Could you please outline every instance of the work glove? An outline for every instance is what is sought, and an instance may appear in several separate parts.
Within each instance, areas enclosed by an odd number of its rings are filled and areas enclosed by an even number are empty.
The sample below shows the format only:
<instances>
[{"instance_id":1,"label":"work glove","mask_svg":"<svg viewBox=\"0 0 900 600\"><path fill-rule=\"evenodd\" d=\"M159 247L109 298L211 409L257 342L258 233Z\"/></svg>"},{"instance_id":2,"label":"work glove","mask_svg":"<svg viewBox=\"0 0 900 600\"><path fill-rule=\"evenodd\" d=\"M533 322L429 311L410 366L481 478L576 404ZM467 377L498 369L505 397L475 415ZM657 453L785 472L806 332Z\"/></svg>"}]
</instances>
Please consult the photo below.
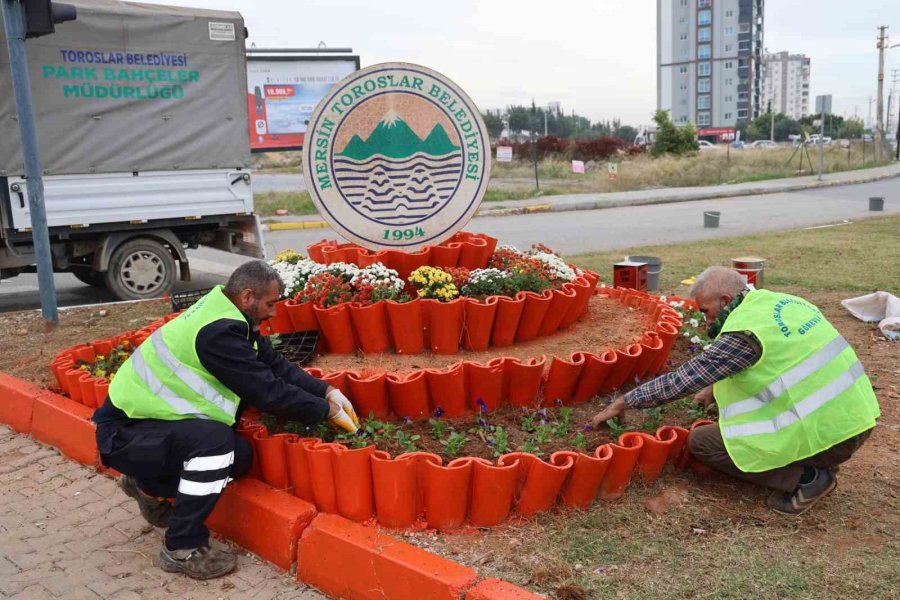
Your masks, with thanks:
<instances>
[{"instance_id":1,"label":"work glove","mask_svg":"<svg viewBox=\"0 0 900 600\"><path fill-rule=\"evenodd\" d=\"M325 396L330 405L329 421L333 424L351 433L355 433L359 427L359 421L351 403L341 391L337 389L333 389Z\"/></svg>"}]
</instances>

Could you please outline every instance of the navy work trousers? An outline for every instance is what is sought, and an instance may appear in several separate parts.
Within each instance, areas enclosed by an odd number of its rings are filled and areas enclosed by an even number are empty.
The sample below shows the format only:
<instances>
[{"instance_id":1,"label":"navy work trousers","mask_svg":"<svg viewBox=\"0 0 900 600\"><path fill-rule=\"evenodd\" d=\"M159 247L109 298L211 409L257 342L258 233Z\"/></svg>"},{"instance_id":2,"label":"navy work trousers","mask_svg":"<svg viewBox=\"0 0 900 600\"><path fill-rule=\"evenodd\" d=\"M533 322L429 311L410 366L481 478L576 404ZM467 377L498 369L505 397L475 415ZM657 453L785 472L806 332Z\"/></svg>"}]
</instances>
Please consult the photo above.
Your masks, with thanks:
<instances>
[{"instance_id":1,"label":"navy work trousers","mask_svg":"<svg viewBox=\"0 0 900 600\"><path fill-rule=\"evenodd\" d=\"M169 421L149 419L123 419L99 424L97 431L98 447L103 464L135 478L139 488L148 495L175 499L174 511L166 536L166 544L169 549L188 549L209 545L209 532L203 523L212 511L223 489L228 482L246 475L252 464L252 448L225 423L209 420L193 419Z\"/></svg>"}]
</instances>

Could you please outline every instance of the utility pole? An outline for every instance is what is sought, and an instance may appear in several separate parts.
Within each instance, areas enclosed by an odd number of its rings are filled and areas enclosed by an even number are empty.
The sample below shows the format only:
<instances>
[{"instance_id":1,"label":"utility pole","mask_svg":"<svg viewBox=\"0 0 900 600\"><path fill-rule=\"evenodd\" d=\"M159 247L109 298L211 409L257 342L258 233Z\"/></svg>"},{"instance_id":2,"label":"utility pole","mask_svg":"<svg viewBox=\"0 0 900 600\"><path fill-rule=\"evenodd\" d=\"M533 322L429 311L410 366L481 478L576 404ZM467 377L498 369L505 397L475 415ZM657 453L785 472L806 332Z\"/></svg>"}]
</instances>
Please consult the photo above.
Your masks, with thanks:
<instances>
[{"instance_id":1,"label":"utility pole","mask_svg":"<svg viewBox=\"0 0 900 600\"><path fill-rule=\"evenodd\" d=\"M885 147L884 146L884 113L883 98L884 76L884 56L887 45L887 41L886 30L889 26L878 26L879 32L877 47L879 51L879 62L877 86L876 106L876 123L875 132L876 160L883 160Z\"/></svg>"},{"instance_id":2,"label":"utility pole","mask_svg":"<svg viewBox=\"0 0 900 600\"><path fill-rule=\"evenodd\" d=\"M775 140L774 133L774 114L772 111L772 104L771 99L768 102L768 112L770 116L770 135L769 139L773 141Z\"/></svg>"},{"instance_id":3,"label":"utility pole","mask_svg":"<svg viewBox=\"0 0 900 600\"><path fill-rule=\"evenodd\" d=\"M2 13L20 135L31 223L42 315L46 328L51 329L58 325L57 297L53 279L53 268L44 198L43 173L38 145L25 44L26 37L36 37L54 32L53 24L76 18L75 7L67 5L55 6L51 3L29 5L29 21L26 29L25 3L18 0L0 0L0 9Z\"/></svg>"}]
</instances>

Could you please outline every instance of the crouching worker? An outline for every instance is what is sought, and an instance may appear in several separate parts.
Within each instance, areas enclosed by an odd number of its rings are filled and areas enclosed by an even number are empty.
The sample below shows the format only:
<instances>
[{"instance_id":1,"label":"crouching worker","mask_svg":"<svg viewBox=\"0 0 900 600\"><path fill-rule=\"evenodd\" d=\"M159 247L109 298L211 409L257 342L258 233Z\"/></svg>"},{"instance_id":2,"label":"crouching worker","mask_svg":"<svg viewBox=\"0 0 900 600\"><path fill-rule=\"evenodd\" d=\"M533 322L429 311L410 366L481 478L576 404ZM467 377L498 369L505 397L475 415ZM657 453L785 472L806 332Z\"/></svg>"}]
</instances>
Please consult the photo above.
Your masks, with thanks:
<instances>
[{"instance_id":1,"label":"crouching worker","mask_svg":"<svg viewBox=\"0 0 900 600\"><path fill-rule=\"evenodd\" d=\"M342 393L285 360L259 332L260 321L274 316L274 307L285 287L276 271L260 260L237 267L225 286L215 288L177 318L164 325L139 346L116 374L104 405L95 412L96 436L102 463L121 472L120 488L137 502L144 518L155 527L168 527L159 555L160 568L169 572L179 572L201 580L225 575L236 567L236 557L229 552L211 547L205 522L228 482L246 475L252 464L252 449L233 429L243 409L251 405L264 412L312 426L326 419L351 432L359 426L350 403Z\"/></svg>"},{"instance_id":2,"label":"crouching worker","mask_svg":"<svg viewBox=\"0 0 900 600\"><path fill-rule=\"evenodd\" d=\"M595 427L631 408L650 408L692 394L703 404L717 403L720 423L701 426L691 432L688 441L692 456L706 465L738 479L774 489L766 504L776 512L800 516L837 486L836 471L868 438L880 414L873 388L852 348L814 305L797 297L765 290L748 290L741 275L723 267L711 267L699 276L691 294L706 317L713 342L709 348L674 371L629 391L592 419Z\"/></svg>"}]
</instances>

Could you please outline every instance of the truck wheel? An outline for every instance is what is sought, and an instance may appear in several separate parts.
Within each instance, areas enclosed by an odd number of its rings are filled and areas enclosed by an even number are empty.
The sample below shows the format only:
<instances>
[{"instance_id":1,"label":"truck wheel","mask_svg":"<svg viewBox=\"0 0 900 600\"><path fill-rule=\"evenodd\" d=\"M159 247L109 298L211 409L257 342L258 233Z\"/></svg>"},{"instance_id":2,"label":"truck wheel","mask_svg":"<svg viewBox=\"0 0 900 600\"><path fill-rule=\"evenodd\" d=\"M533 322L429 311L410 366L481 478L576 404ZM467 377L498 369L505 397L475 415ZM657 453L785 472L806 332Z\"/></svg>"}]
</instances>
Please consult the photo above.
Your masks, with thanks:
<instances>
[{"instance_id":1,"label":"truck wheel","mask_svg":"<svg viewBox=\"0 0 900 600\"><path fill-rule=\"evenodd\" d=\"M104 277L107 287L119 298L123 300L145 299L160 296L171 288L175 278L175 261L170 251L157 241L149 238L137 238L126 241L115 249L110 256L109 265Z\"/></svg>"},{"instance_id":2,"label":"truck wheel","mask_svg":"<svg viewBox=\"0 0 900 600\"><path fill-rule=\"evenodd\" d=\"M104 274L93 270L89 268L73 268L72 273L77 279L84 283L94 287L105 289L107 286Z\"/></svg>"}]
</instances>

